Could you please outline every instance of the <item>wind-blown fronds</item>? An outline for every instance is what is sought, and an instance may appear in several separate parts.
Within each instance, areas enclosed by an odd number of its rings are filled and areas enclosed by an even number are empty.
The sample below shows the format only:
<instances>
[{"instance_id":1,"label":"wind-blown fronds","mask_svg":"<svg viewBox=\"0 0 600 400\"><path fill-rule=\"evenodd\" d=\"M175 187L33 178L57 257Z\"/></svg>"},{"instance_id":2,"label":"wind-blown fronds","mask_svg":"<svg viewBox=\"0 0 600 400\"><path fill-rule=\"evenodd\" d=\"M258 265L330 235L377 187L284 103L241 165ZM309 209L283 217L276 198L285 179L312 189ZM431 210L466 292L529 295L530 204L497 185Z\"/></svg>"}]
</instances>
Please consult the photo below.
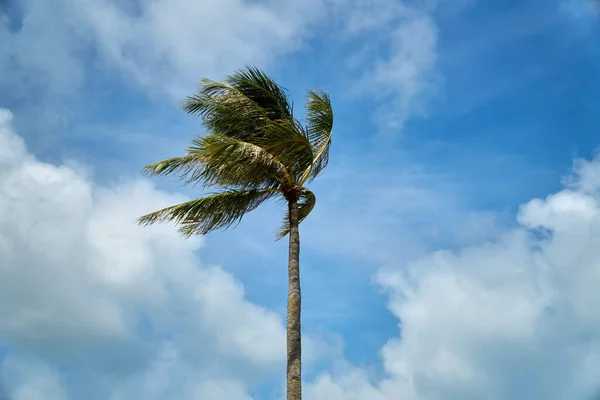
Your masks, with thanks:
<instances>
[{"instance_id":1,"label":"wind-blown fronds","mask_svg":"<svg viewBox=\"0 0 600 400\"><path fill-rule=\"evenodd\" d=\"M152 175L160 175L175 174L182 180L189 182L202 182L204 187L217 186L225 186L246 189L261 187L274 187L280 184L292 186L297 178L312 162L312 151L310 145L303 136L289 134L291 127L286 127L284 123L271 123L270 128L271 141L264 140L260 141L263 147L216 133L200 137L194 139L185 156L178 158L171 158L145 167L144 171Z\"/></svg>"},{"instance_id":2,"label":"wind-blown fronds","mask_svg":"<svg viewBox=\"0 0 600 400\"><path fill-rule=\"evenodd\" d=\"M198 94L190 97L183 103L183 109L188 113L200 115L209 131L216 132L239 139L251 142L257 137L262 138L265 134L264 129L269 122L285 120L294 121L291 107L288 101L284 90L266 75L256 68L248 67L227 78L225 83L208 80L202 80Z\"/></svg>"},{"instance_id":3,"label":"wind-blown fronds","mask_svg":"<svg viewBox=\"0 0 600 400\"><path fill-rule=\"evenodd\" d=\"M299 219L298 223L301 223L310 213L313 209L316 203L316 197L313 192L307 189L303 189L300 197L298 201L298 215ZM277 233L276 240L279 240L289 234L290 228L290 224L289 211L287 211L283 220L280 228Z\"/></svg>"},{"instance_id":4,"label":"wind-blown fronds","mask_svg":"<svg viewBox=\"0 0 600 400\"><path fill-rule=\"evenodd\" d=\"M333 123L333 113L328 95L322 91L308 91L306 128L294 117L292 106L286 97L286 91L260 70L253 67L247 67L226 78L225 83L203 79L197 93L186 100L182 106L186 112L200 116L207 134L195 138L184 156L165 160L146 166L145 172L152 175L175 175L185 182L220 189L222 193L161 210L143 217L139 222L145 224L170 220L178 223L185 234L206 233L214 229L229 227L234 221L238 221L244 213L250 211L263 201L273 196L281 196L287 201L298 201L300 222L307 217L314 206L315 200L314 194L303 187L321 173L328 163ZM285 222L277 237L284 237L289 230L289 221Z\"/></svg>"},{"instance_id":5,"label":"wind-blown fronds","mask_svg":"<svg viewBox=\"0 0 600 400\"><path fill-rule=\"evenodd\" d=\"M293 178L287 166L275 156L262 147L220 134L212 134L194 139L192 144L188 149L188 154L203 159L202 168L197 168L188 174L188 182L202 182L204 186L219 186L234 187L240 189L250 189L262 187L275 187L286 182L291 182Z\"/></svg>"},{"instance_id":6,"label":"wind-blown fronds","mask_svg":"<svg viewBox=\"0 0 600 400\"><path fill-rule=\"evenodd\" d=\"M302 132L298 130L298 125L295 121L283 120L270 122L265 128L265 133L264 138L255 140L255 142L287 166L296 180L311 165L313 158L313 152L310 143Z\"/></svg>"},{"instance_id":7,"label":"wind-blown fronds","mask_svg":"<svg viewBox=\"0 0 600 400\"><path fill-rule=\"evenodd\" d=\"M331 144L331 138L333 126L333 112L329 96L324 91L308 91L307 116L307 135L312 147L314 155L314 159L310 169L306 171L301 180L301 185L307 181L311 181L323 171L327 165L329 160L329 151Z\"/></svg>"},{"instance_id":8,"label":"wind-blown fronds","mask_svg":"<svg viewBox=\"0 0 600 400\"><path fill-rule=\"evenodd\" d=\"M182 179L193 171L203 166L203 162L201 156L189 154L182 157L170 158L144 167L143 172L150 175L157 176L161 176L173 174L178 174Z\"/></svg>"},{"instance_id":9,"label":"wind-blown fronds","mask_svg":"<svg viewBox=\"0 0 600 400\"><path fill-rule=\"evenodd\" d=\"M291 180L292 175L286 172L285 166L278 161L260 147L223 136L213 135L205 137L194 139L194 145L189 147L186 156L164 160L144 167L144 173L158 176L174 174L188 183L201 183L203 187L220 186L242 189L248 189L262 187L275 187L279 184L279 180Z\"/></svg>"},{"instance_id":10,"label":"wind-blown fronds","mask_svg":"<svg viewBox=\"0 0 600 400\"><path fill-rule=\"evenodd\" d=\"M293 119L293 111L285 93L285 89L280 86L267 75L255 67L249 66L244 69L238 71L227 79L227 83L253 101L267 111L269 118L273 120L284 119Z\"/></svg>"},{"instance_id":11,"label":"wind-blown fronds","mask_svg":"<svg viewBox=\"0 0 600 400\"><path fill-rule=\"evenodd\" d=\"M254 138L263 134L261 130L270 120L267 112L256 103L232 87L225 83L214 82L209 80L203 80L200 92L187 98L182 107L186 112L201 116L203 124L209 132L216 132L241 140L250 141Z\"/></svg>"},{"instance_id":12,"label":"wind-blown fronds","mask_svg":"<svg viewBox=\"0 0 600 400\"><path fill-rule=\"evenodd\" d=\"M145 215L138 219L138 223L142 225L148 225L160 222L176 222L180 227L180 232L186 236L197 234L206 234L214 230L227 228L240 221L245 214L255 209L266 200L276 194L276 191L262 190L252 190L238 191L233 190L211 195L162 209L152 213Z\"/></svg>"}]
</instances>

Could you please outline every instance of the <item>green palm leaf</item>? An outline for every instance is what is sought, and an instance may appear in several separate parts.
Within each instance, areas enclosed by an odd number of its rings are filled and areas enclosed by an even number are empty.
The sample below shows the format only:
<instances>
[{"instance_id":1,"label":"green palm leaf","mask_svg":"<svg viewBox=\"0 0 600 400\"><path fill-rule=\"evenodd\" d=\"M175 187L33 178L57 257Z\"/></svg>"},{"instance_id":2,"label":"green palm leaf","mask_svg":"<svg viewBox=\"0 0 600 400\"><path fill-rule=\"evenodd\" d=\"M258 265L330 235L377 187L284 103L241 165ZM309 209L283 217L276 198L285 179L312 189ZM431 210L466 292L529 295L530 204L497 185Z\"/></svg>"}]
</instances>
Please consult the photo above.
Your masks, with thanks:
<instances>
[{"instance_id":1,"label":"green palm leaf","mask_svg":"<svg viewBox=\"0 0 600 400\"><path fill-rule=\"evenodd\" d=\"M282 120L270 122L264 129L265 134L262 139L254 139L256 143L267 151L275 156L284 164L289 167L289 170L295 178L300 177L305 170L312 164L313 156L312 147L298 121Z\"/></svg>"},{"instance_id":2,"label":"green palm leaf","mask_svg":"<svg viewBox=\"0 0 600 400\"><path fill-rule=\"evenodd\" d=\"M184 156L167 159L144 167L143 172L150 175L159 176L174 174L180 175L181 179L185 179L185 177L193 171L199 168L202 168L204 163L201 156L189 154Z\"/></svg>"},{"instance_id":3,"label":"green palm leaf","mask_svg":"<svg viewBox=\"0 0 600 400\"><path fill-rule=\"evenodd\" d=\"M301 184L311 181L323 171L327 165L329 160L329 154L333 125L333 112L329 96L324 92L319 90L315 91L308 91L307 116L307 127L306 131L313 150L314 158L311 167L305 171L301 179Z\"/></svg>"},{"instance_id":4,"label":"green palm leaf","mask_svg":"<svg viewBox=\"0 0 600 400\"><path fill-rule=\"evenodd\" d=\"M186 236L198 234L206 234L214 230L227 228L240 221L245 214L253 210L265 201L277 193L276 191L256 189L242 191L230 190L165 208L143 216L137 220L140 225L148 225L160 222L174 222L178 224L181 233Z\"/></svg>"},{"instance_id":5,"label":"green palm leaf","mask_svg":"<svg viewBox=\"0 0 600 400\"><path fill-rule=\"evenodd\" d=\"M204 187L219 186L226 186L241 189L248 189L260 187L276 187L280 181L286 182L292 179L292 175L286 172L285 166L278 161L261 147L227 137L223 135L212 135L194 139L185 156L165 160L149 165L144 168L145 173L158 176L172 174L178 175L180 180L184 180L189 183L195 183L202 182Z\"/></svg>"},{"instance_id":6,"label":"green palm leaf","mask_svg":"<svg viewBox=\"0 0 600 400\"><path fill-rule=\"evenodd\" d=\"M293 119L293 111L291 106L287 99L286 90L280 86L267 75L255 67L247 66L246 68L239 70L234 74L227 78L227 83L253 101L260 107L267 111L269 118L273 120L286 119Z\"/></svg>"},{"instance_id":7,"label":"green palm leaf","mask_svg":"<svg viewBox=\"0 0 600 400\"><path fill-rule=\"evenodd\" d=\"M181 107L188 113L201 116L204 127L210 132L217 132L238 139L249 141L264 134L260 131L270 120L266 111L246 96L227 84L203 79L200 92L187 98Z\"/></svg>"},{"instance_id":8,"label":"green palm leaf","mask_svg":"<svg viewBox=\"0 0 600 400\"><path fill-rule=\"evenodd\" d=\"M293 176L286 164L282 163L278 157L264 148L254 144L235 139L219 134L213 134L194 139L192 145L188 149L188 154L201 158L204 162L203 167L192 170L188 177L188 182L203 182L204 186L222 186L235 187L239 189L250 189L260 187L276 187L293 181Z\"/></svg>"},{"instance_id":9,"label":"green palm leaf","mask_svg":"<svg viewBox=\"0 0 600 400\"><path fill-rule=\"evenodd\" d=\"M269 122L285 120L294 121L292 110L284 90L265 74L254 67L248 67L227 78L226 82L217 82L206 79L202 80L199 92L185 101L182 107L188 113L200 115L203 119L203 123L209 130L247 141L253 142L252 138L261 137L266 133L262 130Z\"/></svg>"}]
</instances>

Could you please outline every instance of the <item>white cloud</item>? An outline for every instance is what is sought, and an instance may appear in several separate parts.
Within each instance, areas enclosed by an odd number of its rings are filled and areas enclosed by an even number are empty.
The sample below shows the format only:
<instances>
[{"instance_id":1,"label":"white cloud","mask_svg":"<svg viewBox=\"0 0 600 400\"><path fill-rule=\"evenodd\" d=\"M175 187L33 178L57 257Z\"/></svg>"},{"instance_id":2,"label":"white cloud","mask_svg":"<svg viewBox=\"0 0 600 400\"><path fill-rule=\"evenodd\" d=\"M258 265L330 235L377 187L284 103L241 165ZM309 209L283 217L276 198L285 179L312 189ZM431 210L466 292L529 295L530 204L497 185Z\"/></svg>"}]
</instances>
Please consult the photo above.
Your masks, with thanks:
<instances>
[{"instance_id":1,"label":"white cloud","mask_svg":"<svg viewBox=\"0 0 600 400\"><path fill-rule=\"evenodd\" d=\"M148 369L126 381L122 386L113 391L110 400L128 400L134 398L143 398L151 400L163 399L177 394L177 398L190 399L209 399L226 398L234 400L252 400L246 393L246 388L237 380L213 378L209 379L192 365L184 360L178 350L169 344L160 349L157 358L153 361Z\"/></svg>"},{"instance_id":2,"label":"white cloud","mask_svg":"<svg viewBox=\"0 0 600 400\"><path fill-rule=\"evenodd\" d=\"M444 0L405 1L385 0L354 1L334 0L333 4L340 3L346 10L344 27L350 34L367 33L372 35L367 46L362 48L347 60L352 68L362 67L362 75L354 91L360 94L369 94L381 104L376 110L373 117L382 134L400 133L406 122L413 117L422 117L427 115L429 101L438 94L442 78L436 68L438 53L438 27L435 20L438 15L454 16L464 9L472 6L475 0L448 1Z\"/></svg>"},{"instance_id":3,"label":"white cloud","mask_svg":"<svg viewBox=\"0 0 600 400\"><path fill-rule=\"evenodd\" d=\"M321 2L276 2L272 1L250 2L241 0L211 1L199 3L192 0L178 0L174 1L156 0L136 3L135 10L128 9L116 1L105 0L101 1L70 1L71 9L80 18L82 27L89 28L104 61L150 90L165 90L178 99L189 91L201 76L217 77L246 63L266 65L278 56L295 51L310 32L311 25L319 20Z\"/></svg>"},{"instance_id":4,"label":"white cloud","mask_svg":"<svg viewBox=\"0 0 600 400\"><path fill-rule=\"evenodd\" d=\"M57 21L47 15L63 15L67 11L63 2L57 2L51 5L46 2L27 0L21 5L24 9L24 16L18 31L12 31L8 19L3 18L0 27L0 41L4 44L0 48L0 69L3 73L2 86L13 91L20 101L28 100L31 93L23 89L35 90L37 94L59 97L68 96L81 87L84 79L84 72L81 64L77 59L77 50L81 49L80 44L70 39L77 33L72 20Z\"/></svg>"},{"instance_id":5,"label":"white cloud","mask_svg":"<svg viewBox=\"0 0 600 400\"><path fill-rule=\"evenodd\" d=\"M327 2L320 0L283 2L234 0L197 2L192 0L117 1L113 0L60 0L51 5L35 0L26 0L19 5L24 16L17 29L13 29L3 13L0 28L0 40L7 45L0 48L0 69L7 78L2 83L12 90L10 98L32 101L29 96L33 91L52 97L66 96L78 91L85 82L86 63L89 68L103 66L122 75L126 81L131 81L156 94L169 93L178 101L189 92L200 78L207 76L217 78L247 63L267 66L280 56L294 52L303 45L304 41L314 35L316 26L327 20Z\"/></svg>"},{"instance_id":6,"label":"white cloud","mask_svg":"<svg viewBox=\"0 0 600 400\"><path fill-rule=\"evenodd\" d=\"M336 374L324 374L308 388L309 399L347 400L363 398L436 400L471 399L580 399L590 398L599 390L600 324L596 306L600 301L600 201L598 179L600 164L598 159L591 162L578 161L569 187L544 199L535 199L522 206L518 216L519 226L491 242L465 248L458 252L440 251L412 262L405 268L385 268L378 273L378 281L390 296L389 308L400 321L400 336L389 341L382 349L384 368L389 377L377 382L370 381L358 367Z\"/></svg>"},{"instance_id":7,"label":"white cloud","mask_svg":"<svg viewBox=\"0 0 600 400\"><path fill-rule=\"evenodd\" d=\"M437 29L431 17L423 15L402 23L391 34L390 57L376 63L370 79L366 81L379 95L386 97L391 96L392 104L380 109L376 118L383 129L394 130L400 130L408 119L414 115L423 115L425 111L425 102L435 84L435 68L437 40Z\"/></svg>"},{"instance_id":8,"label":"white cloud","mask_svg":"<svg viewBox=\"0 0 600 400\"><path fill-rule=\"evenodd\" d=\"M17 354L9 356L14 349L23 349L40 357L39 365L59 363L87 376L86 381L98 383L87 388L101 398L131 398L138 390L147 394L146 398L163 398L168 394L184 399L203 398L213 395L245 400L248 380L283 366L285 343L281 316L245 300L242 285L221 268L200 266L195 254L202 240L184 240L169 226L142 228L134 224L135 218L145 212L184 200L184 196L162 193L143 180L109 187L98 187L71 168L43 163L27 152L22 140L11 131L9 111L0 110L0 260L0 343L8 347L9 357L4 363L30 363ZM51 367L36 369L20 375L3 374L4 385L20 395L14 399L34 400L37 392L52 387L57 399L67 398L54 383L59 378ZM102 365L120 365L107 369L118 376L97 381L92 374L101 374Z\"/></svg>"},{"instance_id":9,"label":"white cloud","mask_svg":"<svg viewBox=\"0 0 600 400\"><path fill-rule=\"evenodd\" d=\"M363 52L362 58L364 58L363 75L356 89L358 93L367 93L384 104L377 109L374 118L383 133L399 132L410 117L426 114L427 102L437 90L439 77L436 72L438 30L432 14L438 2L426 2L419 6L404 2L385 2L389 7L378 7L382 12L381 16L366 12L367 17L358 19L364 24L350 23L350 31L370 30L379 32L381 47L377 52ZM379 24L368 23L372 19L384 22ZM360 62L353 58L352 64L356 65Z\"/></svg>"},{"instance_id":10,"label":"white cloud","mask_svg":"<svg viewBox=\"0 0 600 400\"><path fill-rule=\"evenodd\" d=\"M18 108L18 112L37 117L19 120L20 125L30 131L39 123L45 127L69 123L73 113L73 102L81 93L88 79L95 80L98 73L115 73L124 80L157 96L167 95L169 99L178 101L190 91L201 77L219 78L244 64L256 64L267 68L283 56L293 53L307 44L307 40L330 28L353 41L358 34L369 36L371 32L382 32L382 51L363 60L362 90L391 105L379 109L376 119L386 129L400 129L409 117L425 113L427 100L435 89L435 69L437 29L430 14L438 2L424 2L419 8L409 3L387 0L365 0L256 1L236 0L196 2L192 0L162 0L121 2L114 0L60 0L50 6L41 1L27 0L21 4L24 16L21 26L16 30L11 29L7 20L0 27L0 41L9 44L0 50L0 70L7 79L2 80L3 101ZM83 97L82 109L89 108Z\"/></svg>"},{"instance_id":11,"label":"white cloud","mask_svg":"<svg viewBox=\"0 0 600 400\"><path fill-rule=\"evenodd\" d=\"M61 382L60 374L54 369L36 360L20 358L9 356L0 362L0 382L7 381L11 383L5 389L8 399L13 400L67 400L68 398Z\"/></svg>"},{"instance_id":12,"label":"white cloud","mask_svg":"<svg viewBox=\"0 0 600 400\"><path fill-rule=\"evenodd\" d=\"M18 31L14 31L9 20L4 13L0 13L0 74L0 104L7 105L12 104L14 109L32 118L23 118L21 126L29 129L36 125L42 127L41 132L48 132L51 128L63 126L73 117L73 109L67 106L85 85L85 69L79 58L79 53L82 49L82 41L72 39L77 37L78 33L72 19L64 17L66 11L63 2L48 2L32 0L24 0L17 5L24 13ZM40 134L35 145L43 149L51 139L49 134Z\"/></svg>"},{"instance_id":13,"label":"white cloud","mask_svg":"<svg viewBox=\"0 0 600 400\"><path fill-rule=\"evenodd\" d=\"M97 105L91 101L85 89L97 90L99 85L106 85L106 77L121 79L133 88L140 88L156 97L178 102L194 88L198 80L204 77L218 78L245 64L257 64L266 68L280 56L294 52L314 33L314 25L324 20L323 1L295 1L291 2L231 0L222 1L164 0L141 1L91 0L61 0L51 3L35 0L23 0L13 18L23 15L21 20L10 21L4 13L0 14L0 74L3 78L0 83L0 103L10 107L18 116L19 127L28 135L36 135L36 151L45 150L55 138L42 132L59 132L75 118L84 116Z\"/></svg>"},{"instance_id":14,"label":"white cloud","mask_svg":"<svg viewBox=\"0 0 600 400\"><path fill-rule=\"evenodd\" d=\"M335 22L339 24L345 32L354 35L367 31L384 27L393 22L403 13L406 8L402 1L380 0L328 0L331 15Z\"/></svg>"}]
</instances>

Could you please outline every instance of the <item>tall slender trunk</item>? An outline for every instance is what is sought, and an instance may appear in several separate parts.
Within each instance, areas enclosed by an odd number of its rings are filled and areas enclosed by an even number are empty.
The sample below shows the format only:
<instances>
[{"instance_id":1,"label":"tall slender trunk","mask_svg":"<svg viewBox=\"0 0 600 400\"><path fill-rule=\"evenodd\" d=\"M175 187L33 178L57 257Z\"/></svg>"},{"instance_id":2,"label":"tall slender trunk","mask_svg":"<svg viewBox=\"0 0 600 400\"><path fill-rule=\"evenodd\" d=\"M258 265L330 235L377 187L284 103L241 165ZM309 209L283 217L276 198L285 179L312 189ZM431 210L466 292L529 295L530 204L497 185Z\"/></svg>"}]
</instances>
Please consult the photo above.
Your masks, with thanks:
<instances>
[{"instance_id":1,"label":"tall slender trunk","mask_svg":"<svg viewBox=\"0 0 600 400\"><path fill-rule=\"evenodd\" d=\"M288 201L290 222L289 243L288 280L287 328L287 400L301 400L302 396L301 379L301 294L299 270L299 252L300 250L298 205L297 200L293 199Z\"/></svg>"}]
</instances>

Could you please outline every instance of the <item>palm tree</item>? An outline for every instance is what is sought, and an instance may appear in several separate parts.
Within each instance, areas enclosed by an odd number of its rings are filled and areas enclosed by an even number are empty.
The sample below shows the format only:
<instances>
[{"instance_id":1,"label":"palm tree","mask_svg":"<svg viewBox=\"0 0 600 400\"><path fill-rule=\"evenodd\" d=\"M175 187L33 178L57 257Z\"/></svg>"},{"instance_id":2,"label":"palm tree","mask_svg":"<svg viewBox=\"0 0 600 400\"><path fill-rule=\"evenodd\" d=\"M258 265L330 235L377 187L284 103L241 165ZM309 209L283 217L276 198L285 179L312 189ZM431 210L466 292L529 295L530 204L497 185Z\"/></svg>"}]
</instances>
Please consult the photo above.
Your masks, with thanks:
<instances>
[{"instance_id":1,"label":"palm tree","mask_svg":"<svg viewBox=\"0 0 600 400\"><path fill-rule=\"evenodd\" d=\"M333 113L329 97L324 91L308 91L304 126L294 117L292 104L288 101L285 90L264 73L253 67L247 67L219 82L203 79L197 93L184 101L183 108L187 113L200 116L207 131L205 135L194 138L185 155L146 166L145 171L152 175L177 175L187 183L201 183L204 188L217 189L213 194L160 210L141 217L138 222L144 226L158 222L174 221L183 235L188 236L199 234L203 235L217 229L226 229L239 222L244 215L270 199L279 198L287 204L287 212L277 236L278 240L289 234L287 322L287 400L300 400L302 396L301 385L301 294L299 270L299 224L309 215L315 204L315 195L305 187L321 173L328 163L333 123Z\"/></svg>"}]
</instances>

